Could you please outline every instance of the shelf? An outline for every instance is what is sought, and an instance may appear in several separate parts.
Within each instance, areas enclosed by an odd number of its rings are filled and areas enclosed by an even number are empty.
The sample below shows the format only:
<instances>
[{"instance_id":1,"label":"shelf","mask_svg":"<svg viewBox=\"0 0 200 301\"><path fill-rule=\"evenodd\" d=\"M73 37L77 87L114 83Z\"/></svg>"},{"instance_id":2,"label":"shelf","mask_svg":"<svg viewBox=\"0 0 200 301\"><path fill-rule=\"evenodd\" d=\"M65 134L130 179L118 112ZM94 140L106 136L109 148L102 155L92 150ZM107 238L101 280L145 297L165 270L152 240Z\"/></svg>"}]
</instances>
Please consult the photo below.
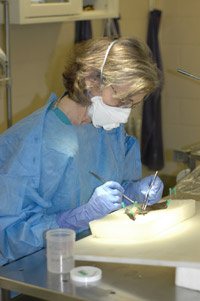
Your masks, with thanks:
<instances>
[{"instance_id":1,"label":"shelf","mask_svg":"<svg viewBox=\"0 0 200 301\"><path fill-rule=\"evenodd\" d=\"M80 0L69 0L65 2L45 3L40 3L30 2L30 0L9 0L10 16L10 24L27 24L42 23L63 22L83 20L105 19L108 18L115 18L119 16L119 0L92 0L88 1ZM94 5L94 10L86 11L83 10L83 5L89 2ZM0 23L3 23L3 19L1 16L1 10L0 12Z\"/></svg>"}]
</instances>

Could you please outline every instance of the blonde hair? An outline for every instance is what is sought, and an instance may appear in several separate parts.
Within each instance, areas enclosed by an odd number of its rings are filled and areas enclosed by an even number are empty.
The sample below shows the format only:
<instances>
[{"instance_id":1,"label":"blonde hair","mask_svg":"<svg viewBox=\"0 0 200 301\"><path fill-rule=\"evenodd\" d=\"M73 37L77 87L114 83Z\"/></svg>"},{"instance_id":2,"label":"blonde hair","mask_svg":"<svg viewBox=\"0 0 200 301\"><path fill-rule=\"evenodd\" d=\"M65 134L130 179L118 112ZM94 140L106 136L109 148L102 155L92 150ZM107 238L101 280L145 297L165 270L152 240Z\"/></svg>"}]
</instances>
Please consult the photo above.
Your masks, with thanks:
<instances>
[{"instance_id":1,"label":"blonde hair","mask_svg":"<svg viewBox=\"0 0 200 301\"><path fill-rule=\"evenodd\" d=\"M153 92L158 87L160 82L156 65L153 61L151 51L145 43L137 39L131 38L119 38L110 49L103 69L102 80L101 84L103 89L112 85L117 86L129 85L128 90L118 95L121 98L130 98L137 94L144 93L147 95ZM91 102L88 96L88 91L92 90L92 80L90 85L86 87L85 78L91 78L95 79L100 77L102 67L106 52L110 44L115 39L111 38L100 38L98 39L92 39L75 45L73 51L73 55L68 66L63 74L63 83L71 99L83 105L89 105Z\"/></svg>"}]
</instances>

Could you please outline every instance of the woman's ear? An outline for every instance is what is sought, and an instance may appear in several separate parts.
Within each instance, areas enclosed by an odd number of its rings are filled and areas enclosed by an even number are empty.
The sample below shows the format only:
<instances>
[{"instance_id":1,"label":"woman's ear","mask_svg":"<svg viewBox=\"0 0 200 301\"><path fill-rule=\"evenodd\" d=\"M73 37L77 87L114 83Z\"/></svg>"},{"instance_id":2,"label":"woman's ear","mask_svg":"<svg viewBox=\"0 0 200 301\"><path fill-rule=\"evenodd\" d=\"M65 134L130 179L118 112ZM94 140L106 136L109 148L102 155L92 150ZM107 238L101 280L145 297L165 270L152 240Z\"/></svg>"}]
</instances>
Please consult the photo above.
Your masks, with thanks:
<instances>
[{"instance_id":1,"label":"woman's ear","mask_svg":"<svg viewBox=\"0 0 200 301\"><path fill-rule=\"evenodd\" d=\"M95 76L89 76L85 78L85 82L86 88L89 92L97 93L98 95L99 89L99 81L100 83L99 77Z\"/></svg>"},{"instance_id":2,"label":"woman's ear","mask_svg":"<svg viewBox=\"0 0 200 301\"><path fill-rule=\"evenodd\" d=\"M95 76L89 76L85 78L85 82L86 86L92 86L96 84L99 84L99 78L98 78Z\"/></svg>"}]
</instances>

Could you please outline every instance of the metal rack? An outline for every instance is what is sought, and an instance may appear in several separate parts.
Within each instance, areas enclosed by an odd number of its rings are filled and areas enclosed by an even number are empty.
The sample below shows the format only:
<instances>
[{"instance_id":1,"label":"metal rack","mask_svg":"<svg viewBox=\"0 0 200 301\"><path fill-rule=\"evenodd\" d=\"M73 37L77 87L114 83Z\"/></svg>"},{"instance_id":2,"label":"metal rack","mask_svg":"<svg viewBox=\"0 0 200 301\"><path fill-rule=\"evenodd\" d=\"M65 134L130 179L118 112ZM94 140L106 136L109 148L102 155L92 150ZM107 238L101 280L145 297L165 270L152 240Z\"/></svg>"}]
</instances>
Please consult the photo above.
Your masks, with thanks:
<instances>
[{"instance_id":1,"label":"metal rack","mask_svg":"<svg viewBox=\"0 0 200 301\"><path fill-rule=\"evenodd\" d=\"M5 52L6 56L5 63L5 76L1 78L0 79L0 84L5 84L6 88L6 92L7 108L7 127L10 127L12 124L12 111L11 92L11 86L10 67L10 43L9 24L9 2L6 0L0 0L0 3L4 5L4 13L5 33Z\"/></svg>"},{"instance_id":2,"label":"metal rack","mask_svg":"<svg viewBox=\"0 0 200 301\"><path fill-rule=\"evenodd\" d=\"M200 161L200 142L197 142L197 143L186 146L180 149L177 149L173 150L173 160L176 162L181 162L187 165L191 171L195 169L196 165L196 161Z\"/></svg>"}]
</instances>

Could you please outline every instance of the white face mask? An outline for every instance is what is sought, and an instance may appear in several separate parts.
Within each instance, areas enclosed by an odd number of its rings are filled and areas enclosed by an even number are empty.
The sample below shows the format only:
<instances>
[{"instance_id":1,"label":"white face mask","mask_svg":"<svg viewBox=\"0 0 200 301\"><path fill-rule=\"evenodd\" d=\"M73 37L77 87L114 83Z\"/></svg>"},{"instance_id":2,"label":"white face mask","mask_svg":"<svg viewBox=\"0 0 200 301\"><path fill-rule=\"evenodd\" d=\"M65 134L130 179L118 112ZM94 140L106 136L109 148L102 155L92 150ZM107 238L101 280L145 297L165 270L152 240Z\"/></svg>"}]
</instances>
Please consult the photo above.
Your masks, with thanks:
<instances>
[{"instance_id":1,"label":"white face mask","mask_svg":"<svg viewBox=\"0 0 200 301\"><path fill-rule=\"evenodd\" d=\"M111 130L120 126L121 123L126 123L130 114L131 110L130 108L126 108L114 107L107 105L103 102L102 96L93 96L95 97L91 97L92 104L88 108L88 114L89 116L92 120L93 125L98 128L98 127L102 127L106 130ZM118 40L114 40L109 46L106 52L100 75L100 95L101 93L101 86L103 74L104 65L105 65L107 57L111 48L117 41ZM90 92L88 94L91 96Z\"/></svg>"},{"instance_id":2,"label":"white face mask","mask_svg":"<svg viewBox=\"0 0 200 301\"><path fill-rule=\"evenodd\" d=\"M92 103L93 104L88 107L88 114L92 120L93 125L98 128L98 127L102 127L106 130L111 130L120 126L121 123L126 123L130 114L131 110L131 108L126 108L114 107L104 104L103 100L101 96L96 96L91 98Z\"/></svg>"}]
</instances>

